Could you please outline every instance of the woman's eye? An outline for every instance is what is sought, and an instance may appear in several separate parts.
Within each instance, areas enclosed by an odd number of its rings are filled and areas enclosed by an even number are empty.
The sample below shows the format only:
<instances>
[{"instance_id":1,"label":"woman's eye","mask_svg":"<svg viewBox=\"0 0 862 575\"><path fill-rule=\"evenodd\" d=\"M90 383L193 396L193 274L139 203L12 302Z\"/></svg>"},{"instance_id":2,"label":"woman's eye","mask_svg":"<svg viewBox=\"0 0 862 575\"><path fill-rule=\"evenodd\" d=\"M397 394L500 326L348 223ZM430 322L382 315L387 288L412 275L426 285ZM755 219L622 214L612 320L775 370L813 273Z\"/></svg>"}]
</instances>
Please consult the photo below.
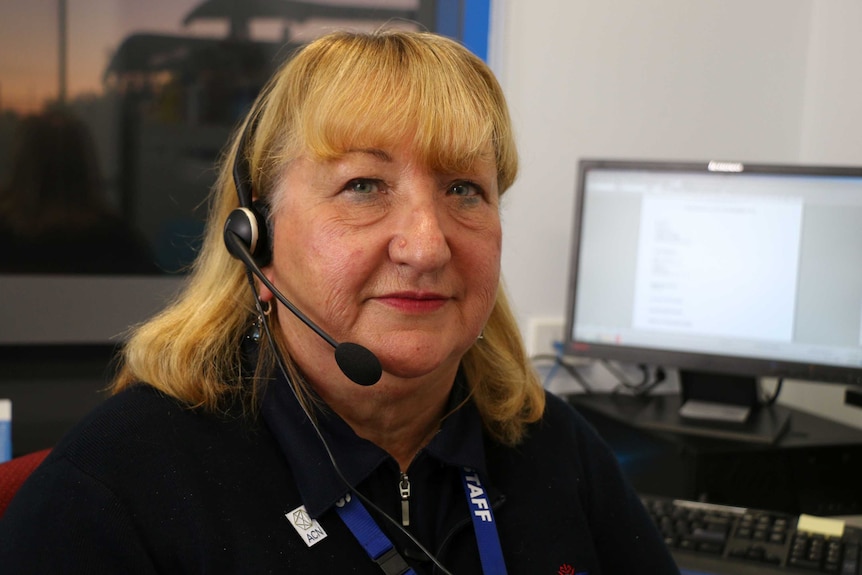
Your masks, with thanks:
<instances>
[{"instance_id":1,"label":"woman's eye","mask_svg":"<svg viewBox=\"0 0 862 575\"><path fill-rule=\"evenodd\" d=\"M465 197L481 195L481 189L474 183L464 181L466 182L458 182L451 185L448 193L452 195Z\"/></svg>"},{"instance_id":2,"label":"woman's eye","mask_svg":"<svg viewBox=\"0 0 862 575\"><path fill-rule=\"evenodd\" d=\"M378 181L370 179L354 179L349 182L345 188L347 190L358 194L367 195L379 191L380 186Z\"/></svg>"}]
</instances>

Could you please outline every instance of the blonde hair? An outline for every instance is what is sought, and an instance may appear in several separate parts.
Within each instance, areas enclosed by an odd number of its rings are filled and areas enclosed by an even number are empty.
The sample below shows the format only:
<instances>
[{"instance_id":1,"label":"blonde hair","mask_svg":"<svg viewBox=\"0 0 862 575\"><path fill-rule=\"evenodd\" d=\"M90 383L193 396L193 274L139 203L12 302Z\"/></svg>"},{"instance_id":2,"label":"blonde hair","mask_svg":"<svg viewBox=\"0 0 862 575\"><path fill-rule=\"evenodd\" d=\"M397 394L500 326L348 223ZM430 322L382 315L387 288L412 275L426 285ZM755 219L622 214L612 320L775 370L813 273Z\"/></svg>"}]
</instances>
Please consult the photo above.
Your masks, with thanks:
<instances>
[{"instance_id":1,"label":"blonde hair","mask_svg":"<svg viewBox=\"0 0 862 575\"><path fill-rule=\"evenodd\" d=\"M134 331L123 351L121 369L112 386L115 392L142 381L193 406L217 410L227 395L249 392L243 378L264 378L273 363L262 345L262 359L253 373L242 373L241 341L258 312L242 264L229 255L222 240L222 224L239 202L231 174L233 157L244 153L257 199L271 206L279 201L273 192L286 165L303 152L329 159L357 146L390 146L410 134L415 151L431 168L465 168L492 149L501 193L513 183L517 173L517 153L503 93L488 66L458 43L434 34L420 32L382 31L373 34L335 33L320 38L299 51L274 74L245 121L256 122L247 144L241 145L242 129L234 135L214 187L205 239L184 290L167 309ZM522 437L527 423L538 420L544 409L544 392L526 357L514 318L501 286L483 338L464 355L462 365L487 431L503 443L516 444Z\"/></svg>"}]
</instances>

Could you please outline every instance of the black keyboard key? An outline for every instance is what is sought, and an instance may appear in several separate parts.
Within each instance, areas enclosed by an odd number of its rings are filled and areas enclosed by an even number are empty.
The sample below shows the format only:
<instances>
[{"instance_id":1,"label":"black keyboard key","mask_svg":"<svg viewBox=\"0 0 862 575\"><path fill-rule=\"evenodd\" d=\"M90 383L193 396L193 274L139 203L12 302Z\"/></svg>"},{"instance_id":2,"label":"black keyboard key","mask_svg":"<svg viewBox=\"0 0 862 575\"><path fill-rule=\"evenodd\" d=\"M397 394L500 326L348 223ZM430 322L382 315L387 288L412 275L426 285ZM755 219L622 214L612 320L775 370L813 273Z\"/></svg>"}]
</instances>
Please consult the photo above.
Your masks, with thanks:
<instances>
[{"instance_id":1,"label":"black keyboard key","mask_svg":"<svg viewBox=\"0 0 862 575\"><path fill-rule=\"evenodd\" d=\"M716 531L705 528L697 528L692 531L691 536L695 539L699 541L721 544L723 545L727 538L725 531Z\"/></svg>"},{"instance_id":2,"label":"black keyboard key","mask_svg":"<svg viewBox=\"0 0 862 575\"><path fill-rule=\"evenodd\" d=\"M792 557L788 562L788 564L794 567L803 569L816 570L820 570L820 562L818 561L812 560L805 558Z\"/></svg>"},{"instance_id":3,"label":"black keyboard key","mask_svg":"<svg viewBox=\"0 0 862 575\"><path fill-rule=\"evenodd\" d=\"M859 566L859 556L860 546L857 544L846 544L844 552L844 557L841 566L840 575L857 575L860 573Z\"/></svg>"},{"instance_id":4,"label":"black keyboard key","mask_svg":"<svg viewBox=\"0 0 862 575\"><path fill-rule=\"evenodd\" d=\"M723 553L724 549L724 545L720 543L702 542L698 545L697 549L699 552L708 553L719 555Z\"/></svg>"}]
</instances>

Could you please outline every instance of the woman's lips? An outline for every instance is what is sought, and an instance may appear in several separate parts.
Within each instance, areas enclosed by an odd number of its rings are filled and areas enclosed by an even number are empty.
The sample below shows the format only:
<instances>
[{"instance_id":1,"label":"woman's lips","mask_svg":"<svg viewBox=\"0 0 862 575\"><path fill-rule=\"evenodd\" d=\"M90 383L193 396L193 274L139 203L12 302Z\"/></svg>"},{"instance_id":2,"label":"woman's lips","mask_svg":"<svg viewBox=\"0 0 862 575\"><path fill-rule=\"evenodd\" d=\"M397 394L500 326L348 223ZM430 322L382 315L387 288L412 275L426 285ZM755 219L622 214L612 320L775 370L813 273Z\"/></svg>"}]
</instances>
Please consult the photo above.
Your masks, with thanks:
<instances>
[{"instance_id":1,"label":"woman's lips","mask_svg":"<svg viewBox=\"0 0 862 575\"><path fill-rule=\"evenodd\" d=\"M403 312L412 313L427 313L435 311L441 308L449 301L448 297L439 294L433 293L400 292L383 295L377 298L381 303Z\"/></svg>"}]
</instances>

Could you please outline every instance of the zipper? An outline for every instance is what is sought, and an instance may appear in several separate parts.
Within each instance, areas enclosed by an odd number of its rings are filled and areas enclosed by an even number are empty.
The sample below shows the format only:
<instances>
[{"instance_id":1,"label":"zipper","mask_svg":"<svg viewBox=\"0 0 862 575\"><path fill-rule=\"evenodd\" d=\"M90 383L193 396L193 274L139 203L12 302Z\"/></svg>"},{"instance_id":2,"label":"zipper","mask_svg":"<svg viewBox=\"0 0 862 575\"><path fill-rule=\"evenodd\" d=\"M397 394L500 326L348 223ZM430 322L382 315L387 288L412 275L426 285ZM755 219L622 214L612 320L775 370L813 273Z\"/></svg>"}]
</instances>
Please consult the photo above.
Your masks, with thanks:
<instances>
[{"instance_id":1,"label":"zipper","mask_svg":"<svg viewBox=\"0 0 862 575\"><path fill-rule=\"evenodd\" d=\"M402 471L399 481L399 491L401 503L402 526L408 527L410 523L409 512L409 500L411 493L411 487L408 475Z\"/></svg>"}]
</instances>

